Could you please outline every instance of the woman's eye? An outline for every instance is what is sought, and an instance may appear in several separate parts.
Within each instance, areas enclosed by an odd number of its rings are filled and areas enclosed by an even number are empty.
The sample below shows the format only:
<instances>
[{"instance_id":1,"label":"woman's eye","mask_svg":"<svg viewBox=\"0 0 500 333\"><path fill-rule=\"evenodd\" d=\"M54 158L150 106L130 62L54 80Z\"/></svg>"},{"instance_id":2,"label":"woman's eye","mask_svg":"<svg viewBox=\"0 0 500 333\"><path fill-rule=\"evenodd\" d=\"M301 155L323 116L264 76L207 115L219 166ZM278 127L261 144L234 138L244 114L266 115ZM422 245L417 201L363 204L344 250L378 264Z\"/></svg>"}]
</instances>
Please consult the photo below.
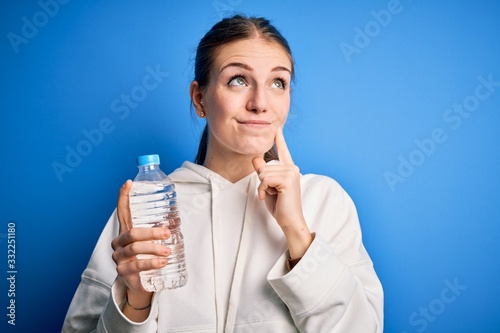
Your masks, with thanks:
<instances>
[{"instance_id":1,"label":"woman's eye","mask_svg":"<svg viewBox=\"0 0 500 333\"><path fill-rule=\"evenodd\" d=\"M285 89L286 84L285 84L284 80L280 79L277 79L273 81L272 86L272 87L280 89Z\"/></svg>"},{"instance_id":2,"label":"woman's eye","mask_svg":"<svg viewBox=\"0 0 500 333\"><path fill-rule=\"evenodd\" d=\"M239 76L238 76L231 79L228 84L234 86L242 86L246 85L246 83L243 77Z\"/></svg>"}]
</instances>

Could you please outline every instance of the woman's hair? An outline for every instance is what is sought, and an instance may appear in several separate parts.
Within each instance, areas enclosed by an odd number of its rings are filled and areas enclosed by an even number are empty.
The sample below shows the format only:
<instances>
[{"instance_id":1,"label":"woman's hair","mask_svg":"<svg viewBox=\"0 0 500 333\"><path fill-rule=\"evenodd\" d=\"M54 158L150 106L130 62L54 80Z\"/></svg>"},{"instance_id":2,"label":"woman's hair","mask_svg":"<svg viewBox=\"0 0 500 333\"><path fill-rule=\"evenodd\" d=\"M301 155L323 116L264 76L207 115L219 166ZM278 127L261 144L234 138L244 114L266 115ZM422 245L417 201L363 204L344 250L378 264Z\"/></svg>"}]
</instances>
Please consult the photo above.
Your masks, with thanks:
<instances>
[{"instance_id":1,"label":"woman's hair","mask_svg":"<svg viewBox=\"0 0 500 333\"><path fill-rule=\"evenodd\" d=\"M209 83L209 75L215 60L217 52L220 48L227 44L241 40L258 37L279 45L286 51L290 58L292 65L291 71L293 76L294 71L292 54L288 42L274 26L270 24L269 20L261 17L247 17L240 15L236 15L221 20L212 27L200 41L197 49L195 61L194 80L198 82L199 89L204 89ZM206 157L208 141L208 123L204 129L200 141L195 163L202 165ZM277 159L277 154L273 146L263 157L266 162L272 160Z\"/></svg>"}]
</instances>

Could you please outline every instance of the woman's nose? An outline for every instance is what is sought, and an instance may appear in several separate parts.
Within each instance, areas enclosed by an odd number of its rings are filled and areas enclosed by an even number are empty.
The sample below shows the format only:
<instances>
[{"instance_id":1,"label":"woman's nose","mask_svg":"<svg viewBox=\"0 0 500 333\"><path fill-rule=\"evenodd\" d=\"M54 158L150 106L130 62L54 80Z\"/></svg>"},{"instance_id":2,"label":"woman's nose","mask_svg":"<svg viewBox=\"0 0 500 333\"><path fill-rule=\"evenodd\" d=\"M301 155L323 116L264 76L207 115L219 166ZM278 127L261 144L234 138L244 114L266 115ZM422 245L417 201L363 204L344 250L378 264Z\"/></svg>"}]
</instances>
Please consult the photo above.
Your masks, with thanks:
<instances>
[{"instance_id":1,"label":"woman's nose","mask_svg":"<svg viewBox=\"0 0 500 333\"><path fill-rule=\"evenodd\" d=\"M266 92L264 87L256 87L251 90L251 91L247 104L247 110L257 113L266 112L268 107L267 102Z\"/></svg>"}]
</instances>

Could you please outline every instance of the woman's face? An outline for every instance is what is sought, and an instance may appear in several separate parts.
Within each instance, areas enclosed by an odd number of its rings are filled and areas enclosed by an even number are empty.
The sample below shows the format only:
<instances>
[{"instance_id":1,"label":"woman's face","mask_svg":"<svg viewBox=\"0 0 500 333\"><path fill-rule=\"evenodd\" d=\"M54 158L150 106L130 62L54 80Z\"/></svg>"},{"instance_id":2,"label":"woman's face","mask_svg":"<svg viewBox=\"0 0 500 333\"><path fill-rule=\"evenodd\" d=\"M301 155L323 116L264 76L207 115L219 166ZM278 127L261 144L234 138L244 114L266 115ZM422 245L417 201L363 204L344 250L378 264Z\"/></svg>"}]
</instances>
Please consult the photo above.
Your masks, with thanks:
<instances>
[{"instance_id":1,"label":"woman's face","mask_svg":"<svg viewBox=\"0 0 500 333\"><path fill-rule=\"evenodd\" d=\"M226 45L218 51L210 74L209 83L203 94L202 101L209 128L208 156L230 158L235 154L242 155L261 156L273 146L277 128L285 123L290 105L290 85L292 65L290 58L284 49L276 43L271 43L259 38L255 38L234 42Z\"/></svg>"}]
</instances>

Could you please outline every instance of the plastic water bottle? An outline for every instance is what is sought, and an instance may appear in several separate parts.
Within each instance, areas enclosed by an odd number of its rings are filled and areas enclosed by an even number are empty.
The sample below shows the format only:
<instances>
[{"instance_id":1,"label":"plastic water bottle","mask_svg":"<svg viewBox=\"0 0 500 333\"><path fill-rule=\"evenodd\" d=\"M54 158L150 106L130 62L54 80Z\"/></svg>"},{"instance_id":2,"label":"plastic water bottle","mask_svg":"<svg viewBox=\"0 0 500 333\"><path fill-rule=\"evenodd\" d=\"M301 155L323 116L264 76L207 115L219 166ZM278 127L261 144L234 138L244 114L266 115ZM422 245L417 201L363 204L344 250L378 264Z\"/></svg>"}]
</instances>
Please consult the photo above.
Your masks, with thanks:
<instances>
[{"instance_id":1,"label":"plastic water bottle","mask_svg":"<svg viewBox=\"0 0 500 333\"><path fill-rule=\"evenodd\" d=\"M159 168L160 160L157 154L140 156L137 158L138 174L133 182L129 197L133 228L141 228L168 227L171 232L171 237L166 240L157 240L158 243L166 245L171 249L171 253L167 258L168 263L164 268L140 272L142 285L148 291L157 292L162 290L179 288L185 285L188 277L187 273L184 250L184 242L180 227L181 222L177 206L177 198L174 184ZM145 259L154 258L154 255L140 255L138 259Z\"/></svg>"}]
</instances>

